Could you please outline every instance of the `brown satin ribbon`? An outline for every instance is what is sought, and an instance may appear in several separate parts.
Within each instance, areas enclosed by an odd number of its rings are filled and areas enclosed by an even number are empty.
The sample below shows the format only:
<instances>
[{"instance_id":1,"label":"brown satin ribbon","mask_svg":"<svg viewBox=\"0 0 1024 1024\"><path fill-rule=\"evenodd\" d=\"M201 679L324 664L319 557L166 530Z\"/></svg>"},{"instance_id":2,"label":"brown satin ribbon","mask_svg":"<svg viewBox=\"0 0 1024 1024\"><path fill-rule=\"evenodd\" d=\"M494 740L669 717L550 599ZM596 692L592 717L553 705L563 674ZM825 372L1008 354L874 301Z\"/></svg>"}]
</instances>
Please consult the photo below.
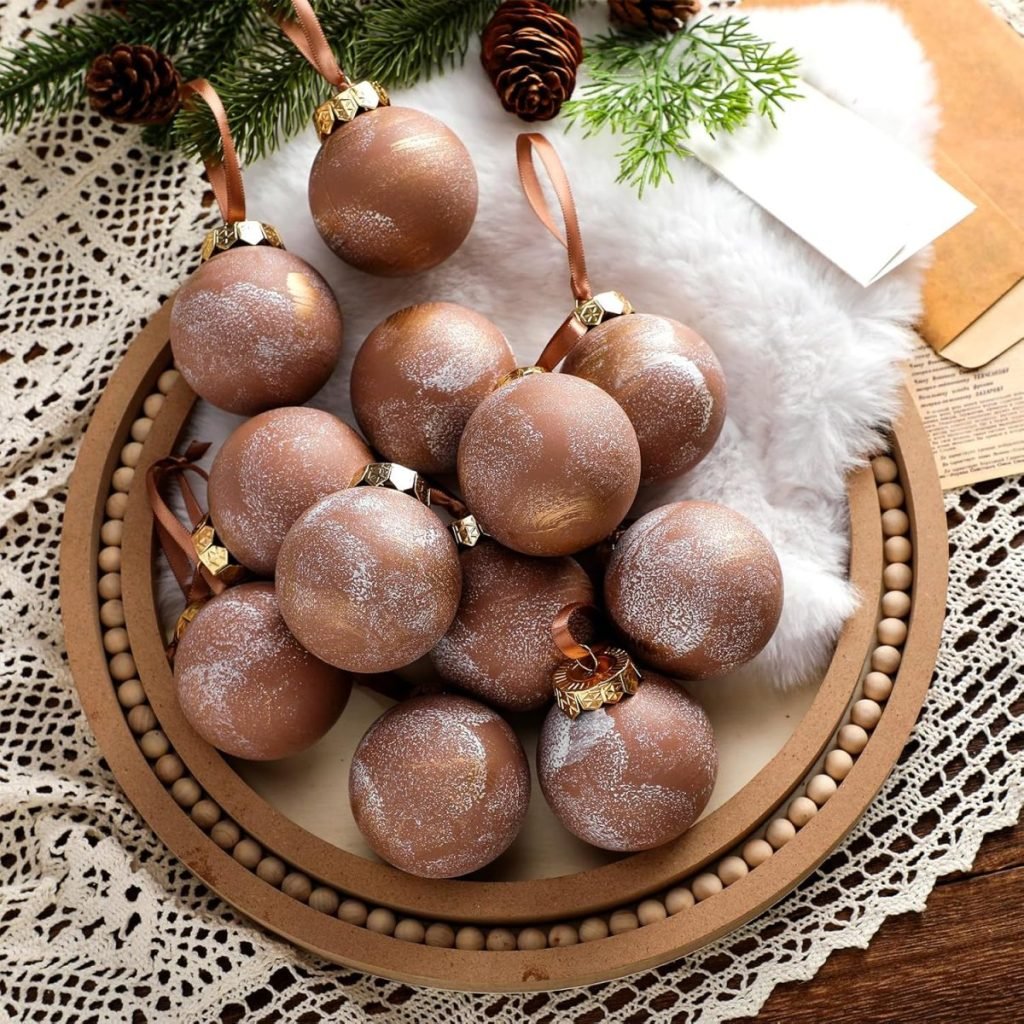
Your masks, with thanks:
<instances>
[{"instance_id":1,"label":"brown satin ribbon","mask_svg":"<svg viewBox=\"0 0 1024 1024\"><path fill-rule=\"evenodd\" d=\"M435 505L443 509L455 519L460 519L469 514L468 507L460 500L442 490L428 484L428 496L430 505Z\"/></svg>"},{"instance_id":2,"label":"brown satin ribbon","mask_svg":"<svg viewBox=\"0 0 1024 1024\"><path fill-rule=\"evenodd\" d=\"M182 100L191 107L196 96L202 99L213 113L222 144L222 157L215 154L204 155L204 162L212 188L223 218L226 223L246 220L246 205L241 170L225 110L217 92L206 79L197 78L182 85Z\"/></svg>"},{"instance_id":3,"label":"brown satin ribbon","mask_svg":"<svg viewBox=\"0 0 1024 1024\"><path fill-rule=\"evenodd\" d=\"M279 16L274 17L280 28L302 55L326 81L338 87L345 87L351 85L350 80L338 64L318 18L308 0L290 0L295 13L295 19Z\"/></svg>"},{"instance_id":4,"label":"brown satin ribbon","mask_svg":"<svg viewBox=\"0 0 1024 1024\"><path fill-rule=\"evenodd\" d=\"M572 629L572 621L575 616L582 614L593 620L597 610L594 605L586 602L573 602L560 609L551 623L551 636L556 646L565 658L577 661L594 660L594 653L591 647L578 642Z\"/></svg>"}]
</instances>

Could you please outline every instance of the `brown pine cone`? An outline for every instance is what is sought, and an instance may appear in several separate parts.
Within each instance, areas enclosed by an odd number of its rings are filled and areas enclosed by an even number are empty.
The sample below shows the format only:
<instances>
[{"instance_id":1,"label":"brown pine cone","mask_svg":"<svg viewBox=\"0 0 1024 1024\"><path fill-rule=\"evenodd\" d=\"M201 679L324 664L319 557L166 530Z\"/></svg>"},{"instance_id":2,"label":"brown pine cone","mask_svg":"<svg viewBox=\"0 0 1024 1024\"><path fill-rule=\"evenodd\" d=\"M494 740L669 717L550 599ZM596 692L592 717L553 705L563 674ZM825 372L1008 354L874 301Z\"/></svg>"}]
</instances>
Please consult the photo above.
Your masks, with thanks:
<instances>
[{"instance_id":1,"label":"brown pine cone","mask_svg":"<svg viewBox=\"0 0 1024 1024\"><path fill-rule=\"evenodd\" d=\"M180 76L169 58L148 46L118 43L110 51L95 58L87 71L85 83L90 107L108 119L120 123L153 124L166 122L175 115L180 105Z\"/></svg>"},{"instance_id":2,"label":"brown pine cone","mask_svg":"<svg viewBox=\"0 0 1024 1024\"><path fill-rule=\"evenodd\" d=\"M673 34L683 28L688 20L696 16L702 8L700 0L609 0L609 17L611 22L628 28L648 30L663 35Z\"/></svg>"},{"instance_id":3,"label":"brown pine cone","mask_svg":"<svg viewBox=\"0 0 1024 1024\"><path fill-rule=\"evenodd\" d=\"M484 29L482 36L482 63L497 91L504 108L526 121L548 120L557 115L564 101L570 97L575 86L577 67L584 57L580 32L571 21L541 0L504 0Z\"/></svg>"}]
</instances>

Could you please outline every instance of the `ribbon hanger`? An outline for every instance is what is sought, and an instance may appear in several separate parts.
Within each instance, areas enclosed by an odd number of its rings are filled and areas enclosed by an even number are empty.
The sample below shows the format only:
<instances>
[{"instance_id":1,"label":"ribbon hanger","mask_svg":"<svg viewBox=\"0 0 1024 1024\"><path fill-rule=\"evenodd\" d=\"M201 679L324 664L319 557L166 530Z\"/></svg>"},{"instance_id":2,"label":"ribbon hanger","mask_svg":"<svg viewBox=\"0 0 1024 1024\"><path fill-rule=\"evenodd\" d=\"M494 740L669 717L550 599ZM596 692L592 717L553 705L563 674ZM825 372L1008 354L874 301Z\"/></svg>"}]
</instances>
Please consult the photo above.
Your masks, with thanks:
<instances>
[{"instance_id":1,"label":"ribbon hanger","mask_svg":"<svg viewBox=\"0 0 1024 1024\"><path fill-rule=\"evenodd\" d=\"M182 85L183 102L191 108L197 97L207 104L213 114L222 143L222 156L210 154L203 157L210 183L223 218L227 224L246 220L246 204L240 165L225 110L218 94L210 82L203 78L197 78Z\"/></svg>"},{"instance_id":2,"label":"ribbon hanger","mask_svg":"<svg viewBox=\"0 0 1024 1024\"><path fill-rule=\"evenodd\" d=\"M290 0L295 14L294 19L281 15L274 16L278 25L300 53L327 82L339 88L351 87L352 82L340 67L329 44L317 15L308 0Z\"/></svg>"}]
</instances>

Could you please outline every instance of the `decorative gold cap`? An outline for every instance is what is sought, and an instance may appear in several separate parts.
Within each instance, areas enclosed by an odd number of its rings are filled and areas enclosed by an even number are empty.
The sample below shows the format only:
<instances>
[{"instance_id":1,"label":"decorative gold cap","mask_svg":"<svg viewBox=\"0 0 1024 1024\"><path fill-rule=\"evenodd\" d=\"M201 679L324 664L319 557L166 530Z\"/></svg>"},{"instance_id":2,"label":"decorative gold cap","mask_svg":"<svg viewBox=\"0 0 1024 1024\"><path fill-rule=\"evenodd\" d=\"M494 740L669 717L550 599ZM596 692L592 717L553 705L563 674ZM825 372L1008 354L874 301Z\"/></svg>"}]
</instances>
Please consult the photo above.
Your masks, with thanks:
<instances>
[{"instance_id":1,"label":"decorative gold cap","mask_svg":"<svg viewBox=\"0 0 1024 1024\"><path fill-rule=\"evenodd\" d=\"M315 110L313 120L321 143L340 126L347 123L361 113L391 104L385 88L375 81L361 81L345 87L335 95L318 106Z\"/></svg>"},{"instance_id":2,"label":"decorative gold cap","mask_svg":"<svg viewBox=\"0 0 1024 1024\"><path fill-rule=\"evenodd\" d=\"M577 718L581 713L619 702L626 696L634 694L642 677L627 653L620 648L609 647L599 652L593 652L594 666L582 661L568 660L561 663L555 670L552 677L555 699L559 708L572 719Z\"/></svg>"},{"instance_id":3,"label":"decorative gold cap","mask_svg":"<svg viewBox=\"0 0 1024 1024\"><path fill-rule=\"evenodd\" d=\"M206 601L196 601L187 605L178 618L174 631L174 638L175 642L179 641L187 629L198 615Z\"/></svg>"},{"instance_id":4,"label":"decorative gold cap","mask_svg":"<svg viewBox=\"0 0 1024 1024\"><path fill-rule=\"evenodd\" d=\"M245 568L235 561L228 550L219 539L208 516L204 516L192 532L192 539L198 560L212 575L231 585L239 581L245 575Z\"/></svg>"},{"instance_id":5,"label":"decorative gold cap","mask_svg":"<svg viewBox=\"0 0 1024 1024\"><path fill-rule=\"evenodd\" d=\"M352 483L353 487L365 486L376 487L385 487L406 493L429 506L431 502L430 488L428 483L415 471L398 463L369 463L354 476Z\"/></svg>"},{"instance_id":6,"label":"decorative gold cap","mask_svg":"<svg viewBox=\"0 0 1024 1024\"><path fill-rule=\"evenodd\" d=\"M535 366L518 367L501 377L494 386L494 390L498 390L503 387L509 384L531 375L548 373L549 371L542 367L534 365Z\"/></svg>"},{"instance_id":7,"label":"decorative gold cap","mask_svg":"<svg viewBox=\"0 0 1024 1024\"><path fill-rule=\"evenodd\" d=\"M235 247L245 245L249 246L264 245L283 249L284 245L276 229L271 225L251 220L227 222L206 234L201 251L201 259L204 263L213 256Z\"/></svg>"},{"instance_id":8,"label":"decorative gold cap","mask_svg":"<svg viewBox=\"0 0 1024 1024\"><path fill-rule=\"evenodd\" d=\"M455 520L449 524L449 528L458 546L470 548L476 545L479 541L488 536L479 524L475 516L469 514L464 517Z\"/></svg>"},{"instance_id":9,"label":"decorative gold cap","mask_svg":"<svg viewBox=\"0 0 1024 1024\"><path fill-rule=\"evenodd\" d=\"M573 314L578 320L588 328L593 327L611 318L632 313L633 308L630 302L622 293L613 290L600 293L587 300L577 301Z\"/></svg>"}]
</instances>

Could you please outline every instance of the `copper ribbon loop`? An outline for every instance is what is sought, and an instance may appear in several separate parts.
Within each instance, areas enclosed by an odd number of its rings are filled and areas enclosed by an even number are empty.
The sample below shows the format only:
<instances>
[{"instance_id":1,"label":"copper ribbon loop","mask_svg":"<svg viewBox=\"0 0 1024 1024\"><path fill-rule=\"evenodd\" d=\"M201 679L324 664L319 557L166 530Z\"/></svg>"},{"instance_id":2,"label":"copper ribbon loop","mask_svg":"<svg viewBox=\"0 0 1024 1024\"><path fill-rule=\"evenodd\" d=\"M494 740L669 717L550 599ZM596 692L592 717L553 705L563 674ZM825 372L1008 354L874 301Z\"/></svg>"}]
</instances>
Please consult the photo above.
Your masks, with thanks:
<instances>
[{"instance_id":1,"label":"copper ribbon loop","mask_svg":"<svg viewBox=\"0 0 1024 1024\"><path fill-rule=\"evenodd\" d=\"M204 513L185 475L190 472L207 480L208 474L195 463L210 447L209 443L192 441L183 454L158 460L149 467L146 478L147 493L162 550L188 604L223 591L227 586L199 562L192 539L192 532L185 528L163 498L161 489L166 480L175 479L185 504L188 517L194 529L204 517Z\"/></svg>"},{"instance_id":2,"label":"copper ribbon loop","mask_svg":"<svg viewBox=\"0 0 1024 1024\"><path fill-rule=\"evenodd\" d=\"M350 86L351 82L339 66L314 9L307 0L290 0L296 16L295 20L280 16L275 17L278 25L296 48L319 75L333 85L340 87Z\"/></svg>"},{"instance_id":3,"label":"copper ribbon loop","mask_svg":"<svg viewBox=\"0 0 1024 1024\"><path fill-rule=\"evenodd\" d=\"M460 500L440 489L428 484L428 492L429 504L439 506L455 519L463 518L469 514L468 507Z\"/></svg>"},{"instance_id":4,"label":"copper ribbon loop","mask_svg":"<svg viewBox=\"0 0 1024 1024\"><path fill-rule=\"evenodd\" d=\"M246 220L246 206L241 170L225 110L217 92L206 79L197 78L182 85L182 100L191 108L193 104L193 97L197 96L205 102L213 114L220 136L222 147L222 157L212 154L203 157L210 183L225 223Z\"/></svg>"},{"instance_id":5,"label":"copper ribbon loop","mask_svg":"<svg viewBox=\"0 0 1024 1024\"><path fill-rule=\"evenodd\" d=\"M576 661L594 660L594 654L590 647L576 641L572 627L573 618L582 615L592 620L597 611L595 605L585 602L573 602L563 607L556 615L551 624L551 635L554 643L565 658Z\"/></svg>"}]
</instances>

